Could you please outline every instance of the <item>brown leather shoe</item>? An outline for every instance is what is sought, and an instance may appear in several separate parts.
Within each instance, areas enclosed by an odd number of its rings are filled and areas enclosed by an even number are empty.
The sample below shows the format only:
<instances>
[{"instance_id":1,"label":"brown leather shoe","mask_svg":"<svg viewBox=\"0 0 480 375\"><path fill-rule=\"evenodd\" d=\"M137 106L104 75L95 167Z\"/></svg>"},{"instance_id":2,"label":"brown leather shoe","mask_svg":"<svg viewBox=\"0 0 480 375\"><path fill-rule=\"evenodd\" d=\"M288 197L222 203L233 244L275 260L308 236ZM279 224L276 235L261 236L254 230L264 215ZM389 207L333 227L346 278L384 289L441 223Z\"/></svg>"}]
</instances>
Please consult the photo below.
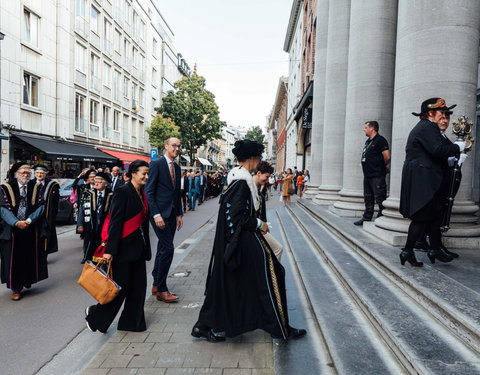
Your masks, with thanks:
<instances>
[{"instance_id":1,"label":"brown leather shoe","mask_svg":"<svg viewBox=\"0 0 480 375\"><path fill-rule=\"evenodd\" d=\"M157 300L167 303L177 302L179 299L178 297L174 295L167 291L163 292L157 292L156 296Z\"/></svg>"},{"instance_id":2,"label":"brown leather shoe","mask_svg":"<svg viewBox=\"0 0 480 375\"><path fill-rule=\"evenodd\" d=\"M157 293L157 286L153 285L155 286L152 286L152 295L156 295Z\"/></svg>"},{"instance_id":3,"label":"brown leather shoe","mask_svg":"<svg viewBox=\"0 0 480 375\"><path fill-rule=\"evenodd\" d=\"M21 293L17 291L13 291L11 298L12 300L17 301L21 299L22 297Z\"/></svg>"}]
</instances>

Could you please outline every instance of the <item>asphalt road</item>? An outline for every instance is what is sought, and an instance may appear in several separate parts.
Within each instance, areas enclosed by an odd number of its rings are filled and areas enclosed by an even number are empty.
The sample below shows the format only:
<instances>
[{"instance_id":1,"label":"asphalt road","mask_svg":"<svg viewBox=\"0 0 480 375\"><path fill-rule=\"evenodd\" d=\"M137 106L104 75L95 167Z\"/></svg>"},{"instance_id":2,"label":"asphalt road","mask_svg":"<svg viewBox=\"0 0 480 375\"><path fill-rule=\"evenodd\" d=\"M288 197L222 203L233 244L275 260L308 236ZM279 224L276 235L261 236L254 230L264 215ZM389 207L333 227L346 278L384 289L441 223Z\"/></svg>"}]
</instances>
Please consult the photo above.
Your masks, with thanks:
<instances>
[{"instance_id":1,"label":"asphalt road","mask_svg":"<svg viewBox=\"0 0 480 375\"><path fill-rule=\"evenodd\" d=\"M48 362L70 342L85 329L84 312L85 307L94 303L93 299L76 283L83 267L80 263L82 252L82 245L81 241L74 231L74 226L62 226L58 228L59 233L59 252L50 255L48 260L49 266L49 278L32 286L25 294L24 299L15 302L10 299L11 293L3 284L0 288L0 375L25 375L34 374ZM179 247L183 241L189 238L201 227L211 219L216 217L218 209L218 198L207 201L197 208L195 212L188 212L184 217L184 226L175 236L175 248ZM157 241L153 230L150 231L154 255ZM147 270L149 275L153 266L153 260L147 263ZM180 258L182 249L178 249L175 256ZM152 280L150 275L149 286Z\"/></svg>"}]
</instances>

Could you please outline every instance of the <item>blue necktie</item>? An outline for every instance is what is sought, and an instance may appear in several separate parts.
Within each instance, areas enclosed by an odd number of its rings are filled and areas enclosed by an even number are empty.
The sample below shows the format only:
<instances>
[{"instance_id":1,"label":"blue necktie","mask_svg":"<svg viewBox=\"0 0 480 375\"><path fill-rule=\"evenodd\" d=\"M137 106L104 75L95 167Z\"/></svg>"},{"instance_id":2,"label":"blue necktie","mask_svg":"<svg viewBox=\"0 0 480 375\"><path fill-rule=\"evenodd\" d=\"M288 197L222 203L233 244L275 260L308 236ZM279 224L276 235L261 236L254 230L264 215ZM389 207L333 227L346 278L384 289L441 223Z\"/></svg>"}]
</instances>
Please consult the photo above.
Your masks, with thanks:
<instances>
[{"instance_id":1,"label":"blue necktie","mask_svg":"<svg viewBox=\"0 0 480 375\"><path fill-rule=\"evenodd\" d=\"M20 200L19 207L17 215L17 218L21 221L25 220L26 218L26 198L27 194L26 190L26 186L22 186L20 190Z\"/></svg>"}]
</instances>

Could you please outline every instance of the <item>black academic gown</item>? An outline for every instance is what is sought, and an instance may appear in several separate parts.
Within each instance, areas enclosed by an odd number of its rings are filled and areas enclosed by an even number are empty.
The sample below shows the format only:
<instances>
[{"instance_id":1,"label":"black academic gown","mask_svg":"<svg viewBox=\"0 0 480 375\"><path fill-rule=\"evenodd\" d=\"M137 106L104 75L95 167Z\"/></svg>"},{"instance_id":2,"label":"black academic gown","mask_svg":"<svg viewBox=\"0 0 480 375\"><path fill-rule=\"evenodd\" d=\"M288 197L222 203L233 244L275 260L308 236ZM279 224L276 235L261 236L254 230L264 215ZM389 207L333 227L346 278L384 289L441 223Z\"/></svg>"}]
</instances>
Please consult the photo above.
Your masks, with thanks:
<instances>
[{"instance_id":1,"label":"black academic gown","mask_svg":"<svg viewBox=\"0 0 480 375\"><path fill-rule=\"evenodd\" d=\"M449 156L459 156L459 147L454 144L448 144L444 142L444 138L441 134L437 124L426 119L423 119L412 129L409 135L406 146L406 157L402 172L400 203L400 213L407 218L411 218L434 199L439 201L440 206L435 210L437 214L441 208L441 203L439 195L439 191L444 177L442 165Z\"/></svg>"},{"instance_id":2,"label":"black academic gown","mask_svg":"<svg viewBox=\"0 0 480 375\"><path fill-rule=\"evenodd\" d=\"M83 262L90 259L91 261L96 249L102 244L101 234L104 222L109 210L113 194L108 187L104 191L103 201L100 207L97 204L97 190L84 189L82 203L79 210L77 226L83 226L84 252Z\"/></svg>"},{"instance_id":3,"label":"black academic gown","mask_svg":"<svg viewBox=\"0 0 480 375\"><path fill-rule=\"evenodd\" d=\"M56 217L58 212L59 196L59 185L56 181L46 178L41 188L42 199L45 201L45 220L43 221L42 232L42 238L41 246L48 254L53 253L58 251L58 242L56 230Z\"/></svg>"},{"instance_id":4,"label":"black academic gown","mask_svg":"<svg viewBox=\"0 0 480 375\"><path fill-rule=\"evenodd\" d=\"M236 180L230 184L229 188L222 194L211 261L207 278L206 297L199 316L199 324L209 327L218 332L225 332L227 337L232 337L257 329L262 329L277 337L288 337L288 315L285 290L285 271L258 230L251 193L245 180Z\"/></svg>"},{"instance_id":5,"label":"black academic gown","mask_svg":"<svg viewBox=\"0 0 480 375\"><path fill-rule=\"evenodd\" d=\"M39 187L34 180L30 180L27 185L27 195L26 218L31 218L33 223L26 229L21 230L14 226L12 220L2 215L0 230L1 272L1 282L7 284L7 288L19 291L24 287L28 287L37 282L46 279L48 275L46 254L45 250L40 247L41 241L41 229L43 225L44 202ZM20 192L17 180L15 179L9 183L1 184L0 195L0 207L9 211L8 215L16 221L20 199Z\"/></svg>"}]
</instances>

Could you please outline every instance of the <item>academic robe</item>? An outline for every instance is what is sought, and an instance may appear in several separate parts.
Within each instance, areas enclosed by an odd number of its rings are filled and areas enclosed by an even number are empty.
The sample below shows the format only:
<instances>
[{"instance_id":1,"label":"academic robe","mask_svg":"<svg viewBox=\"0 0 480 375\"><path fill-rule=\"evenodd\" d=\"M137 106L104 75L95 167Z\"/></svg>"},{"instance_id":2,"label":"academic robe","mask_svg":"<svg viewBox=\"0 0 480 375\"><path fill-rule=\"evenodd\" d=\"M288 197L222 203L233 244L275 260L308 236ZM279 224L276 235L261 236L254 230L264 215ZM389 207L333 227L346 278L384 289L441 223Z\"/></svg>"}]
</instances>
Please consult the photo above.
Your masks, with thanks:
<instances>
[{"instance_id":1,"label":"academic robe","mask_svg":"<svg viewBox=\"0 0 480 375\"><path fill-rule=\"evenodd\" d=\"M42 197L45 203L45 220L43 221L42 232L42 238L41 247L49 254L53 253L58 251L58 242L56 230L56 217L58 212L59 198L59 185L56 181L46 178L43 185L41 185L41 191Z\"/></svg>"},{"instance_id":2,"label":"academic robe","mask_svg":"<svg viewBox=\"0 0 480 375\"><path fill-rule=\"evenodd\" d=\"M85 189L83 195L82 203L79 208L77 227L83 227L84 251L84 256L82 262L90 259L91 261L96 249L102 244L101 234L104 222L109 210L113 194L109 188L105 188L104 193L103 200L100 207L97 204L97 197L98 191L95 189Z\"/></svg>"},{"instance_id":3,"label":"academic robe","mask_svg":"<svg viewBox=\"0 0 480 375\"><path fill-rule=\"evenodd\" d=\"M21 230L14 225L19 221L17 217L20 199L20 191L17 180L15 179L10 183L6 183L0 186L0 214L1 218L0 229L1 273L1 282L7 284L7 288L19 291L23 288L42 280L48 277L46 254L45 250L39 246L42 242L41 231L45 207L40 188L33 179L27 183L27 193L26 218L30 218L32 222L28 228Z\"/></svg>"},{"instance_id":4,"label":"academic robe","mask_svg":"<svg viewBox=\"0 0 480 375\"><path fill-rule=\"evenodd\" d=\"M257 329L262 329L277 337L287 338L289 328L285 289L285 270L276 258L257 227L252 195L245 180L234 180L222 194L211 261L207 277L206 297L199 315L199 324L211 328L217 332L225 332L226 337L233 337L243 333Z\"/></svg>"}]
</instances>

